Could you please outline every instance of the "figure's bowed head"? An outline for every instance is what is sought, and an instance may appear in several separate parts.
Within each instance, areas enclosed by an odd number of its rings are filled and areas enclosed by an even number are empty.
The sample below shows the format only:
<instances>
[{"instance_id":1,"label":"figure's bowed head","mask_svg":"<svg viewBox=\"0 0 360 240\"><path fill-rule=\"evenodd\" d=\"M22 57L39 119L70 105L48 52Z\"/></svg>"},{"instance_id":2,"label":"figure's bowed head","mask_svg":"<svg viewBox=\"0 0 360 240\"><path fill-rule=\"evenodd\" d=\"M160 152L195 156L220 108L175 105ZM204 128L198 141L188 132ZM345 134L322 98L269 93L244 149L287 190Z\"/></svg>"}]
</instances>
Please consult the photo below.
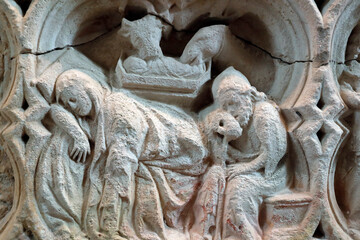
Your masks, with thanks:
<instances>
[{"instance_id":1,"label":"figure's bowed head","mask_svg":"<svg viewBox=\"0 0 360 240\"><path fill-rule=\"evenodd\" d=\"M56 101L62 105L75 115L79 117L94 117L96 110L94 104L94 99L101 96L101 87L98 83L91 79L91 77L79 71L71 70L65 72L59 76L56 82Z\"/></svg>"},{"instance_id":2,"label":"figure's bowed head","mask_svg":"<svg viewBox=\"0 0 360 240\"><path fill-rule=\"evenodd\" d=\"M253 108L254 102L261 101L266 99L266 95L257 91L253 86L251 86L247 78L243 74L236 70L232 67L229 67L216 78L213 85L212 90L213 95L216 103L217 103L219 108L224 110L231 114L239 123L242 128L247 125L253 113Z\"/></svg>"}]
</instances>

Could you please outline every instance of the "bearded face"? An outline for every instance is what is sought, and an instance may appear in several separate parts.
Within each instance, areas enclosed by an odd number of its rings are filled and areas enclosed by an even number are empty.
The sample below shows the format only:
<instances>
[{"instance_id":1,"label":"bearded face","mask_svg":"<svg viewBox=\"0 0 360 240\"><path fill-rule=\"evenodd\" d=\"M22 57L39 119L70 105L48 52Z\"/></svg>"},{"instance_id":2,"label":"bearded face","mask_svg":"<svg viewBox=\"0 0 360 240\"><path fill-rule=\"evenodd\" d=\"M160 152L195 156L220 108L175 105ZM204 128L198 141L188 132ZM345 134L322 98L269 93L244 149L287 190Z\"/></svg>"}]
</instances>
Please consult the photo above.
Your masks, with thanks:
<instances>
[{"instance_id":1,"label":"bearded face","mask_svg":"<svg viewBox=\"0 0 360 240\"><path fill-rule=\"evenodd\" d=\"M220 107L224 110L228 112L237 120L241 127L245 127L248 123L253 113L253 104L251 98L248 94L238 94L240 93L232 90L229 90L220 96L219 99Z\"/></svg>"}]
</instances>

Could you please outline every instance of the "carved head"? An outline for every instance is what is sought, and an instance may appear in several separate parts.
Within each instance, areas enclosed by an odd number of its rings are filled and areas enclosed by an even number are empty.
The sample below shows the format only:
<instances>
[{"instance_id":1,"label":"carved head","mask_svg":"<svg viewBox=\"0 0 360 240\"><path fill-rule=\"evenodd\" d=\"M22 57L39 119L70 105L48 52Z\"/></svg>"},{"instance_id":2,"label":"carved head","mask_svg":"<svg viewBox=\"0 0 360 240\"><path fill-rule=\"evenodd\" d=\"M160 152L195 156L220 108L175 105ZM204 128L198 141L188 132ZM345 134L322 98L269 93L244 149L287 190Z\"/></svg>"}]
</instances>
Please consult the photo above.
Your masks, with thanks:
<instances>
[{"instance_id":1,"label":"carved head","mask_svg":"<svg viewBox=\"0 0 360 240\"><path fill-rule=\"evenodd\" d=\"M206 134L207 134L209 138L214 137L214 135L223 138L228 142L229 142L238 138L242 135L242 129L239 124L238 122L229 112L221 110L216 110L208 115L206 121Z\"/></svg>"},{"instance_id":2,"label":"carved head","mask_svg":"<svg viewBox=\"0 0 360 240\"><path fill-rule=\"evenodd\" d=\"M154 16L148 15L140 19L132 22L124 18L122 21L121 29L119 30L119 34L128 39L131 43L137 50L139 58L146 60L153 58L164 56L160 47L160 42L162 37L163 25L161 21Z\"/></svg>"},{"instance_id":3,"label":"carved head","mask_svg":"<svg viewBox=\"0 0 360 240\"><path fill-rule=\"evenodd\" d=\"M258 101L262 101L266 99L266 94L259 92L252 86L244 75L232 67L229 67L216 78L213 84L212 90L215 101L218 107L228 112L239 122L240 126L246 126L251 117L253 113L253 109L254 103Z\"/></svg>"},{"instance_id":4,"label":"carved head","mask_svg":"<svg viewBox=\"0 0 360 240\"><path fill-rule=\"evenodd\" d=\"M75 70L69 70L61 74L57 79L55 84L56 94L56 100L58 103L63 105L70 111L74 114L80 117L89 116L93 110L96 114L99 109L100 100L102 95L102 89L101 85L94 80L89 76L81 71Z\"/></svg>"}]
</instances>

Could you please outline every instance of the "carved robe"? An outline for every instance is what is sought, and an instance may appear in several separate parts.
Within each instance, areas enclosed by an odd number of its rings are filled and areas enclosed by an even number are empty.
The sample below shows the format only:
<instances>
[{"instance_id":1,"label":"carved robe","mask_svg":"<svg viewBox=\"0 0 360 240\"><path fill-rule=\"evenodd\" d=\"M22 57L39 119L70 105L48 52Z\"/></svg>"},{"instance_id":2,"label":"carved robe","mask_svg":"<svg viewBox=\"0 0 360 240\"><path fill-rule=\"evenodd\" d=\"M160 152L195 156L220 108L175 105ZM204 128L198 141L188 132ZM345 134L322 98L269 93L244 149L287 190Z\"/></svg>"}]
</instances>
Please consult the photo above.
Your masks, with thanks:
<instances>
[{"instance_id":1,"label":"carved robe","mask_svg":"<svg viewBox=\"0 0 360 240\"><path fill-rule=\"evenodd\" d=\"M286 184L286 170L284 164L279 163L286 151L286 131L281 121L277 110L269 103L265 101L256 104L254 108L254 114L248 125L244 130L242 135L237 143L232 146L229 145L229 152L230 157L238 151L255 156L247 159L236 159L235 155L233 157L237 164L246 164L265 159L265 164L256 171L245 172L236 176L228 181L225 192L225 198L223 222L223 230L222 239L261 239L262 233L258 220L260 206L263 201L263 197L269 196L284 188Z\"/></svg>"},{"instance_id":2,"label":"carved robe","mask_svg":"<svg viewBox=\"0 0 360 240\"><path fill-rule=\"evenodd\" d=\"M166 228L182 228L181 217L182 212L192 198L197 189L198 181L198 176L204 172L206 166L202 161L206 153L197 125L191 117L178 108L164 104L147 101L122 93L113 93L106 96L102 108L103 120L98 120L98 129L95 146L93 165L90 169L91 192L89 207L89 218L95 219L99 217L95 212L95 208L102 200L106 194L103 190L104 181L113 186L124 201L128 201L127 209L118 209L118 213L122 215L120 223L120 232L128 238L153 239L166 239ZM104 147L96 147L104 144Z\"/></svg>"},{"instance_id":3,"label":"carved robe","mask_svg":"<svg viewBox=\"0 0 360 240\"><path fill-rule=\"evenodd\" d=\"M71 159L68 152L73 140L59 127L55 127L51 138L47 146L42 153L38 164L36 178L36 196L39 208L45 221L57 237L64 236L68 236L62 234L81 235L81 221L83 201L83 183L85 168L83 164L77 163Z\"/></svg>"}]
</instances>

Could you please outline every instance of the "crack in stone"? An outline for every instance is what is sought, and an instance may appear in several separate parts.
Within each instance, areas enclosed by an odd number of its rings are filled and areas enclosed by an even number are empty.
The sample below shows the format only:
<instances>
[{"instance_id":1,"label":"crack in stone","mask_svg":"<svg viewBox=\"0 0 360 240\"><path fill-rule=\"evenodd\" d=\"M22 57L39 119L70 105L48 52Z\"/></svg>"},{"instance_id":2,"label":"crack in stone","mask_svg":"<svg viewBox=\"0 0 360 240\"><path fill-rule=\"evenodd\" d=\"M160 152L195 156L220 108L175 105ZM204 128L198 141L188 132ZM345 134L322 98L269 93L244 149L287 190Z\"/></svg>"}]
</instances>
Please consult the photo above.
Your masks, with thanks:
<instances>
[{"instance_id":1,"label":"crack in stone","mask_svg":"<svg viewBox=\"0 0 360 240\"><path fill-rule=\"evenodd\" d=\"M285 64L290 65L298 63L311 63L314 61L312 60L303 60L287 61L283 59L280 57L275 56L270 52L263 48L255 44L250 41L235 35L236 38L244 42L245 43L250 45L260 50L269 56L273 59L280 61L280 62Z\"/></svg>"},{"instance_id":2,"label":"crack in stone","mask_svg":"<svg viewBox=\"0 0 360 240\"><path fill-rule=\"evenodd\" d=\"M236 38L242 41L246 44L250 45L260 50L269 56L273 59L280 61L280 62L285 64L290 65L298 63L312 63L315 61L311 59L309 60L301 60L287 61L280 57L275 56L270 52L263 48L257 45L250 41L235 35L234 35ZM150 15L157 17L158 19L172 27L175 31L180 32L187 32L194 33L194 31L184 30L179 30L171 23L166 19L165 18L154 13L147 13ZM343 65L355 60L359 61L356 59L350 59L343 62L337 62L334 60L330 60L327 62L320 65L321 66L325 66L331 63L334 63L339 65Z\"/></svg>"},{"instance_id":3,"label":"crack in stone","mask_svg":"<svg viewBox=\"0 0 360 240\"><path fill-rule=\"evenodd\" d=\"M246 44L250 45L260 50L269 56L273 59L277 60L285 64L290 65L298 63L311 63L314 61L312 60L303 60L287 61L279 57L274 56L272 53L261 47L255 44L250 41L235 35L234 35L236 38L242 41ZM172 24L164 18L161 16L157 15L154 13L150 13L148 14L157 17L158 19L172 27L175 31L180 32L189 32L194 33L193 31L183 30L179 30Z\"/></svg>"},{"instance_id":4,"label":"crack in stone","mask_svg":"<svg viewBox=\"0 0 360 240\"><path fill-rule=\"evenodd\" d=\"M111 29L89 41L77 44L71 44L61 47L57 47L47 51L42 52L38 52L24 51L19 53L22 54L29 54L38 56L47 54L55 51L59 51L63 50L67 48L74 48L86 45L91 43L105 36L110 33L114 30L120 27L121 27L121 23L120 23L115 26L111 28ZM311 59L307 60L300 60L288 61L283 59L283 58L275 56L269 51L257 45L250 41L238 36L234 35L235 37L246 44L247 44L262 51L263 52L267 55L276 60L288 65L291 65L299 63L312 63L315 61ZM163 22L167 24L172 27L172 29L178 32L189 32L194 33L193 31L185 30L180 30L176 29L176 27L164 18L161 16L157 15L154 13L149 13L147 14L152 15L158 18ZM331 63L333 63L339 65L345 65L350 62L353 61L359 61L356 59L350 59L343 62L338 62L334 60L330 60L320 65L321 66L325 66ZM19 56L18 55L11 57L11 60Z\"/></svg>"},{"instance_id":5,"label":"crack in stone","mask_svg":"<svg viewBox=\"0 0 360 240\"><path fill-rule=\"evenodd\" d=\"M329 60L329 61L324 63L320 65L321 66L319 67L324 66L328 65L332 63L338 65L347 65L349 62L356 61L360 63L358 59L349 59L347 60L342 62L338 62L334 60Z\"/></svg>"},{"instance_id":6,"label":"crack in stone","mask_svg":"<svg viewBox=\"0 0 360 240\"><path fill-rule=\"evenodd\" d=\"M337 62L333 60L330 61L340 65L346 64L352 61L357 61L358 62L360 61L356 58L357 59L349 59L343 62Z\"/></svg>"},{"instance_id":7,"label":"crack in stone","mask_svg":"<svg viewBox=\"0 0 360 240\"><path fill-rule=\"evenodd\" d=\"M121 23L119 23L107 31L101 34L93 39L89 40L89 41L77 44L72 44L66 45L62 47L57 47L47 51L42 52L38 52L24 51L20 52L20 55L26 55L28 54L37 56L44 55L45 55L52 52L57 51L63 50L69 48L74 48L86 45L96 41L97 40L105 36L121 26ZM11 60L19 56L18 55L11 57Z\"/></svg>"}]
</instances>

